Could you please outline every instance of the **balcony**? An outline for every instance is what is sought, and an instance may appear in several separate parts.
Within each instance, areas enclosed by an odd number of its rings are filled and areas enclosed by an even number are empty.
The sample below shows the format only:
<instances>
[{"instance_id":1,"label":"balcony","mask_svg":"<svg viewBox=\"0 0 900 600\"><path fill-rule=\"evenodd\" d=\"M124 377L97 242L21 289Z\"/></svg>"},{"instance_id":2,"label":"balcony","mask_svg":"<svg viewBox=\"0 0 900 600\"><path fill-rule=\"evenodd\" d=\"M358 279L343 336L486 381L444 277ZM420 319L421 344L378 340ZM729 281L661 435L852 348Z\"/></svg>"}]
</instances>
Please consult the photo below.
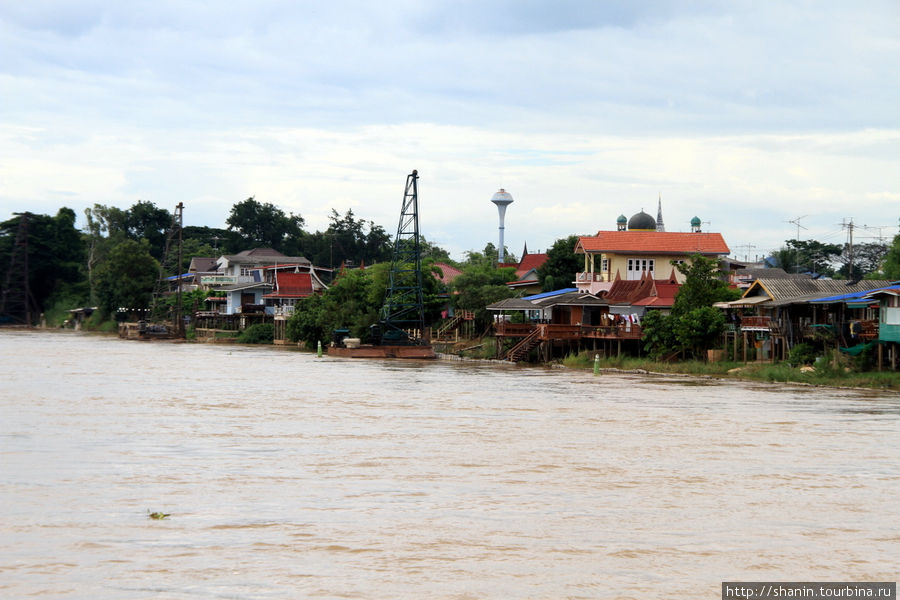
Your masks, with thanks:
<instances>
[{"instance_id":1,"label":"balcony","mask_svg":"<svg viewBox=\"0 0 900 600\"><path fill-rule=\"evenodd\" d=\"M742 331L770 331L773 327L773 320L768 316L747 316L742 317L740 327Z\"/></svg>"},{"instance_id":2,"label":"balcony","mask_svg":"<svg viewBox=\"0 0 900 600\"><path fill-rule=\"evenodd\" d=\"M602 272L580 272L576 274L576 283L595 282L602 282L606 281Z\"/></svg>"},{"instance_id":3,"label":"balcony","mask_svg":"<svg viewBox=\"0 0 900 600\"><path fill-rule=\"evenodd\" d=\"M242 283L253 283L255 279L251 276L241 276L219 275L212 276L201 276L201 285L212 286L220 286L237 284Z\"/></svg>"}]
</instances>

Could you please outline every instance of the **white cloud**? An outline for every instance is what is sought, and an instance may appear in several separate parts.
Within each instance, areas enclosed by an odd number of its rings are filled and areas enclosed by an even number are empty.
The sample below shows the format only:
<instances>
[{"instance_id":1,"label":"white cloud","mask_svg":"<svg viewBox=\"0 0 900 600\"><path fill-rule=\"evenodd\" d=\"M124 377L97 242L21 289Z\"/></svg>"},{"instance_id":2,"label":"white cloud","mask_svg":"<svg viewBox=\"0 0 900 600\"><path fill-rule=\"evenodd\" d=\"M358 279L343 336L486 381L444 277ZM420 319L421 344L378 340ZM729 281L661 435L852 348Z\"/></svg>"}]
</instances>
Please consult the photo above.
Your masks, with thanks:
<instances>
[{"instance_id":1,"label":"white cloud","mask_svg":"<svg viewBox=\"0 0 900 600\"><path fill-rule=\"evenodd\" d=\"M351 210L394 231L406 173L420 171L424 235L458 253L496 239L496 210L488 199L502 185L516 198L507 215L507 243L515 252L527 240L530 248L546 248L558 237L610 227L619 213L653 212L660 192L668 228L682 230L696 213L733 244L770 249L796 233L786 221L807 213L805 234L840 237L840 219L852 217L872 225L896 225L900 118L896 110L900 47L894 28L900 8L893 2L868 2L863 10L840 3L737 3L519 2L255 3L138 2L121 4L93 1L65 4L37 0L0 6L0 191L0 210L54 211L64 203L79 210L96 202L126 207L143 198L168 208L183 200L189 224L222 226L232 204L251 195L306 217L310 229L325 228L330 209Z\"/></svg>"}]
</instances>

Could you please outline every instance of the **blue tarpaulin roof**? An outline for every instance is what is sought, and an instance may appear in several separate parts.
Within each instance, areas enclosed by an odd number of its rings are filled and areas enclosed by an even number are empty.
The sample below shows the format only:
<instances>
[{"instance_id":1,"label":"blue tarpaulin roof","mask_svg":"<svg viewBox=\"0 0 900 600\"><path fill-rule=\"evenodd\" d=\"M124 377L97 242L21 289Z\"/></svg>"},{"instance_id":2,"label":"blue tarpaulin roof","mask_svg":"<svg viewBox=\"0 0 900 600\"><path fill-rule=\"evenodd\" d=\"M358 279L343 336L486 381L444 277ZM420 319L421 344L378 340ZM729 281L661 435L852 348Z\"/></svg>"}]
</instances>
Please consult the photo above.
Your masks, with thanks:
<instances>
[{"instance_id":1,"label":"blue tarpaulin roof","mask_svg":"<svg viewBox=\"0 0 900 600\"><path fill-rule=\"evenodd\" d=\"M884 289L888 289L888 287L883 287L881 288L876 288L828 297L809 300L808 303L834 303L843 302L847 303L858 302L866 302L863 297L876 291Z\"/></svg>"},{"instance_id":2,"label":"blue tarpaulin roof","mask_svg":"<svg viewBox=\"0 0 900 600\"><path fill-rule=\"evenodd\" d=\"M556 290L535 295L527 296L522 299L526 300L530 300L529 301L541 299L572 292L577 290L577 288L564 288L566 289Z\"/></svg>"},{"instance_id":3,"label":"blue tarpaulin roof","mask_svg":"<svg viewBox=\"0 0 900 600\"><path fill-rule=\"evenodd\" d=\"M189 272L179 276L175 275L167 277L166 278L167 281L173 281L177 279L190 278L193 274Z\"/></svg>"}]
</instances>

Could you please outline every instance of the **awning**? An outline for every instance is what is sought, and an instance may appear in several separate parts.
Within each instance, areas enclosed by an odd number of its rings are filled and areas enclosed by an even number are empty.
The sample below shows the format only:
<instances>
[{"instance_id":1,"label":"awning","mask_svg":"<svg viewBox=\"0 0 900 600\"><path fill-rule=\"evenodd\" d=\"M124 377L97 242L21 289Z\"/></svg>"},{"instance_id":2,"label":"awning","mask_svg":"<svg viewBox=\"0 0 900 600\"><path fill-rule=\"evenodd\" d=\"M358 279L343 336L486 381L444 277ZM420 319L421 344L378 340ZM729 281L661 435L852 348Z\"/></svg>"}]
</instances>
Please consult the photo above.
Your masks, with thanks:
<instances>
[{"instance_id":1,"label":"awning","mask_svg":"<svg viewBox=\"0 0 900 600\"><path fill-rule=\"evenodd\" d=\"M533 310L539 310L540 307L529 301L519 298L509 298L493 303L487 306L486 309L492 311L501 311L508 310L512 311Z\"/></svg>"},{"instance_id":2,"label":"awning","mask_svg":"<svg viewBox=\"0 0 900 600\"><path fill-rule=\"evenodd\" d=\"M771 301L770 297L761 295L759 296L754 296L743 298L729 302L716 303L715 306L722 308L730 308L753 307Z\"/></svg>"}]
</instances>

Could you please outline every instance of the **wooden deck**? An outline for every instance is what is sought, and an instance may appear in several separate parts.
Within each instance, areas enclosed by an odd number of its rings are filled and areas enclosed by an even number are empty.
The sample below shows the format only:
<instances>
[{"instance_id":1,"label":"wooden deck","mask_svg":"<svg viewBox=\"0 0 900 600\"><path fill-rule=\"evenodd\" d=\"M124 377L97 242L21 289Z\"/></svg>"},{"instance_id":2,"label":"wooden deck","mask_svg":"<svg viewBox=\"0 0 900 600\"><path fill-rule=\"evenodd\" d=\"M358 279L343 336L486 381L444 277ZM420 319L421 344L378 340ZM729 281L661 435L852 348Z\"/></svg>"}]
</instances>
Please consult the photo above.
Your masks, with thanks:
<instances>
[{"instance_id":1,"label":"wooden deck","mask_svg":"<svg viewBox=\"0 0 900 600\"><path fill-rule=\"evenodd\" d=\"M538 323L496 323L494 327L496 337L524 338L530 336L534 330L538 331L537 338L543 341L566 341L586 339L625 340L639 340L642 336L642 330L639 325L631 324L620 324L608 326L593 326Z\"/></svg>"}]
</instances>

